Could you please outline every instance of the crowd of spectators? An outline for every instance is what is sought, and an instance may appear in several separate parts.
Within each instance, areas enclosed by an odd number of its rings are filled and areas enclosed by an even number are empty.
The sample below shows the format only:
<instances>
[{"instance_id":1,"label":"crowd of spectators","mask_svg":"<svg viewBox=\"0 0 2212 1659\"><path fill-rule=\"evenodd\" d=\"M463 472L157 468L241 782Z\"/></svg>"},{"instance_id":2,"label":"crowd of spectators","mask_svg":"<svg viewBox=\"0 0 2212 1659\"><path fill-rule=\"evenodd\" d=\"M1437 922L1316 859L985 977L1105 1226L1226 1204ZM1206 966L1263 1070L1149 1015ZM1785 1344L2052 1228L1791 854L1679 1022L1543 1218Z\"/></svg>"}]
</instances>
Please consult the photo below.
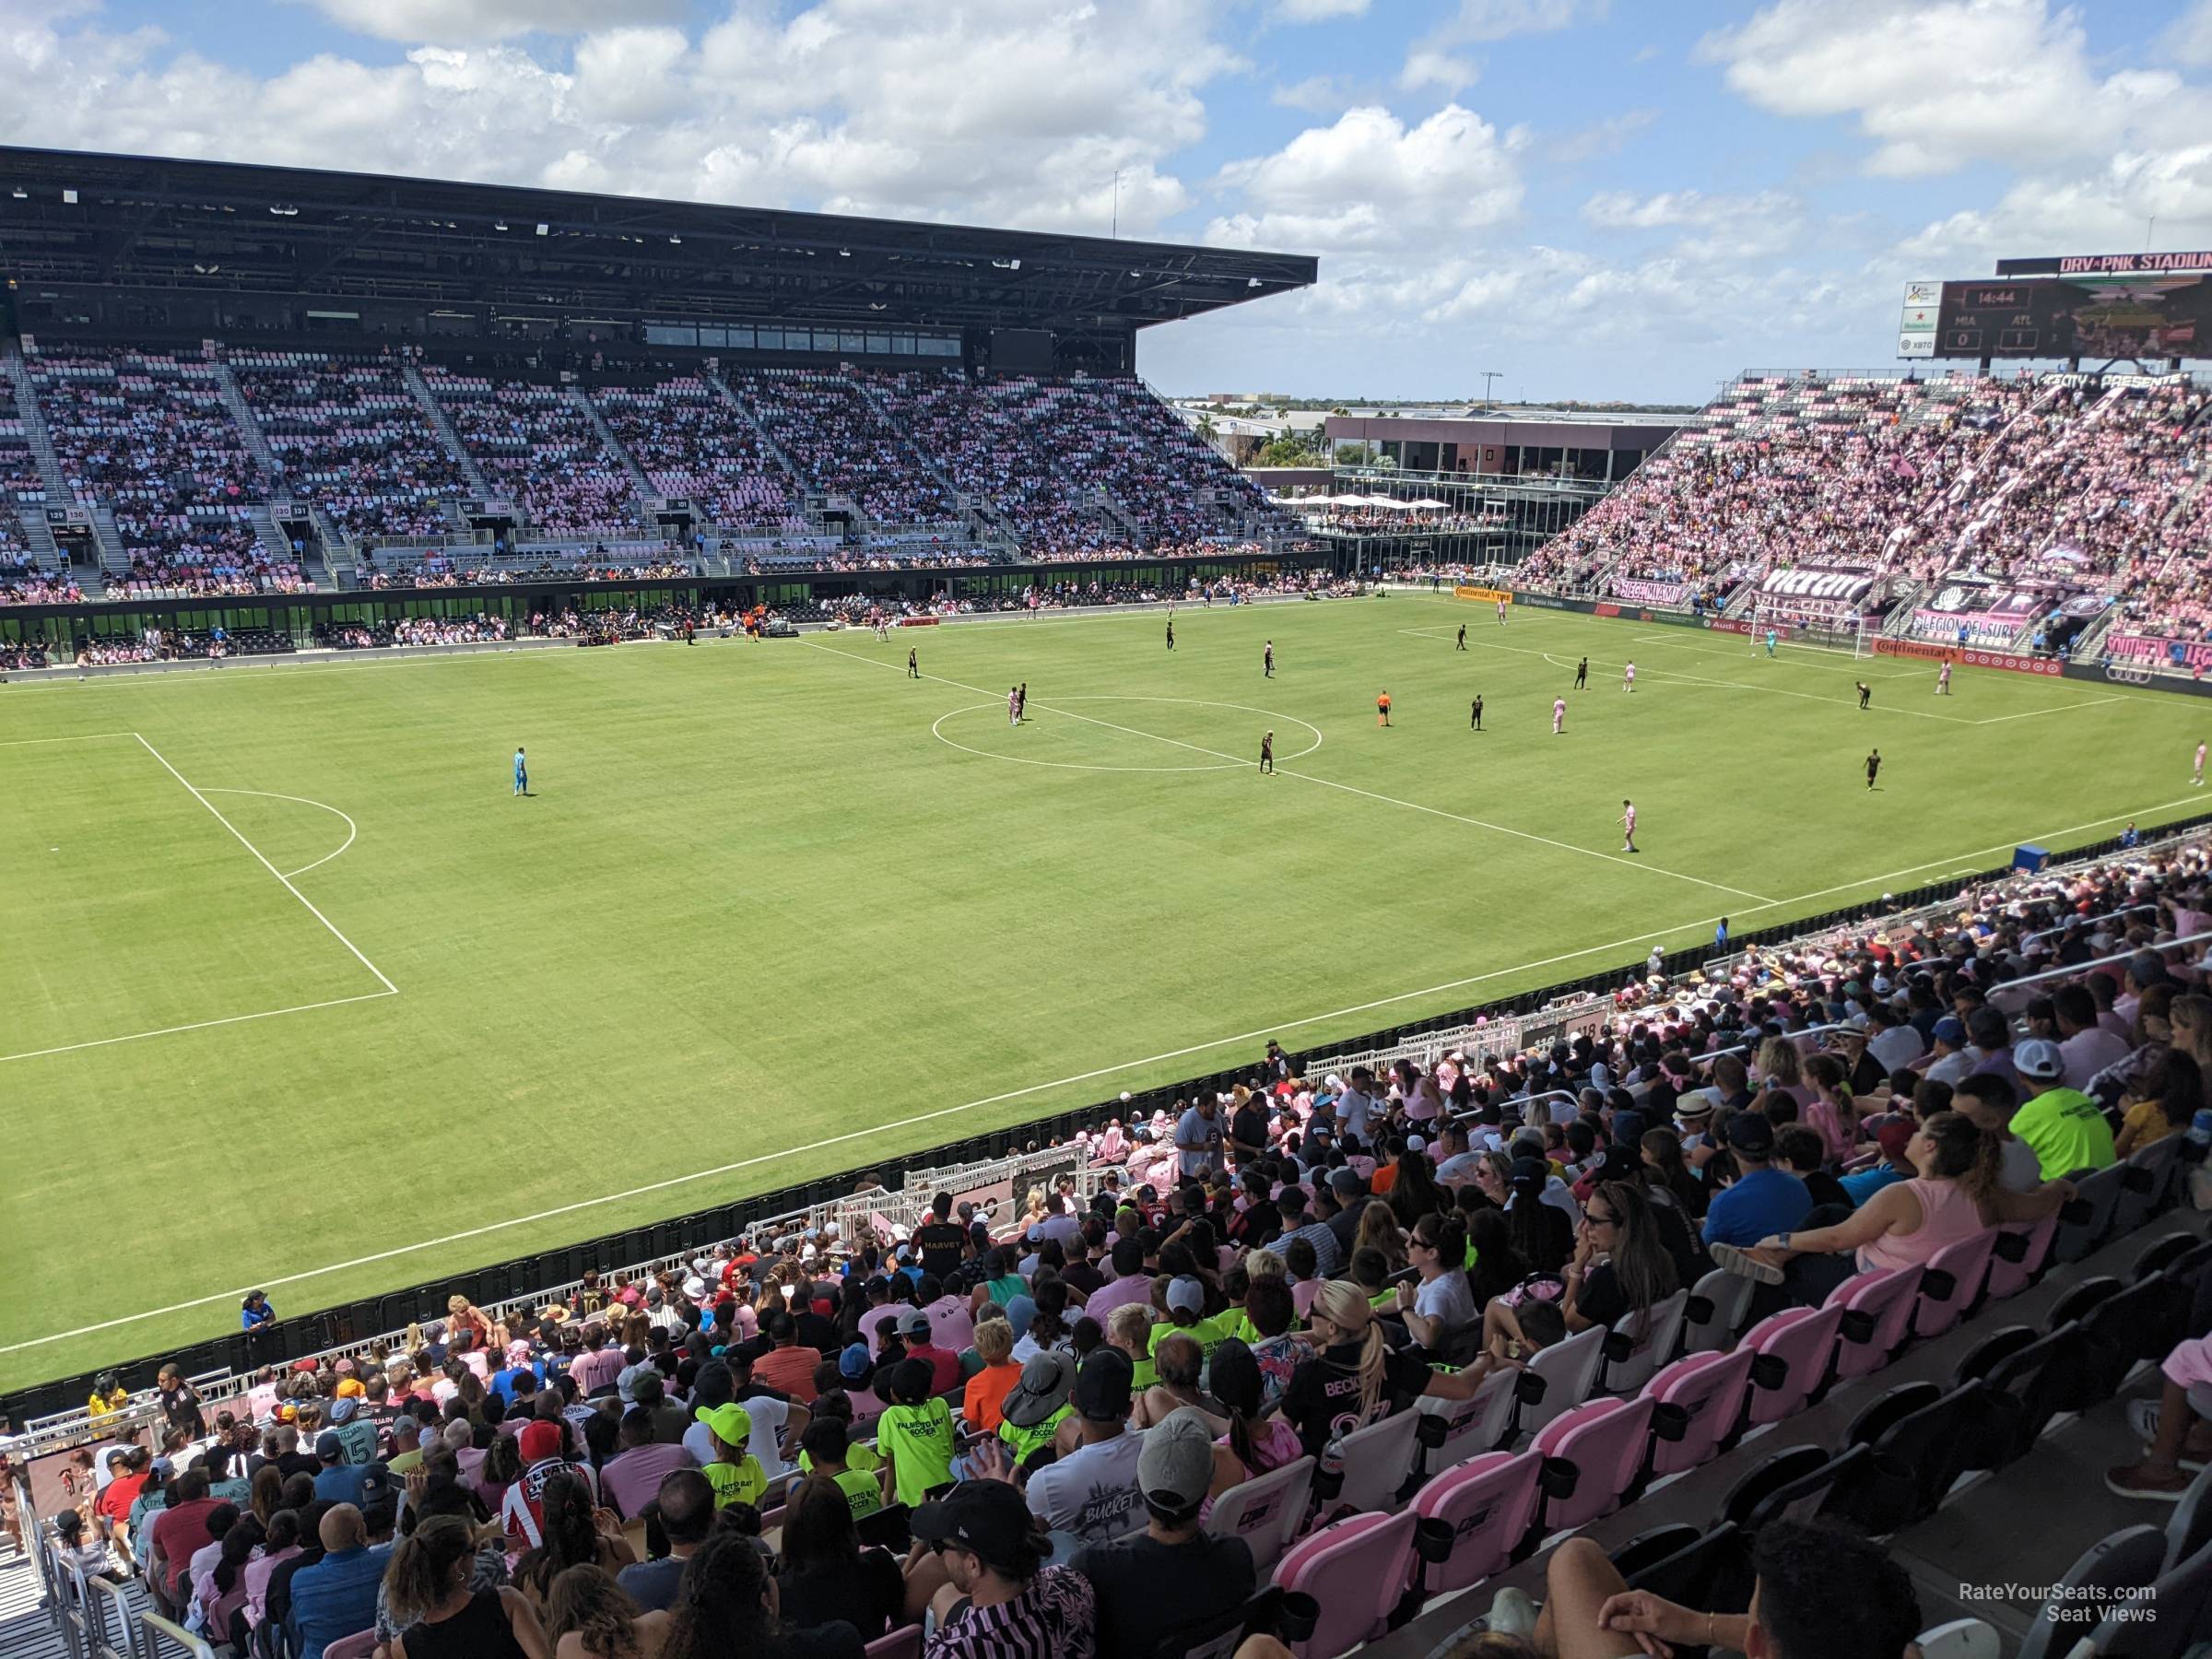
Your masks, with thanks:
<instances>
[{"instance_id":1,"label":"crowd of spectators","mask_svg":"<svg viewBox=\"0 0 2212 1659\"><path fill-rule=\"evenodd\" d=\"M658 494L689 499L703 524L738 525L777 524L791 517L794 508L791 477L762 439L759 429L699 376L684 374L647 386L601 386L589 394L614 435Z\"/></svg>"},{"instance_id":2,"label":"crowd of spectators","mask_svg":"<svg viewBox=\"0 0 2212 1659\"><path fill-rule=\"evenodd\" d=\"M561 386L460 373L431 365L421 376L495 496L511 500L532 527L555 535L583 533L634 522L640 510L633 479L620 458L609 451L580 393Z\"/></svg>"},{"instance_id":3,"label":"crowd of spectators","mask_svg":"<svg viewBox=\"0 0 2212 1659\"><path fill-rule=\"evenodd\" d=\"M53 570L37 560L15 526L0 513L0 606L79 603L85 596L79 585L65 570Z\"/></svg>"},{"instance_id":4,"label":"crowd of spectators","mask_svg":"<svg viewBox=\"0 0 2212 1659\"><path fill-rule=\"evenodd\" d=\"M467 488L465 470L424 411L404 375L404 359L388 354L374 357L232 348L226 361L272 451L284 489L325 510L343 529L357 535L439 534L450 529L443 504Z\"/></svg>"},{"instance_id":5,"label":"crowd of spectators","mask_svg":"<svg viewBox=\"0 0 2212 1659\"><path fill-rule=\"evenodd\" d=\"M1752 376L1736 382L1571 531L1535 553L1520 574L1534 585L1636 597L1720 606L1738 587L1781 569L1858 571L1896 590L1950 578L2048 591L2053 609L2074 594L2120 595L2145 628L2199 623L2208 614L2195 534L2212 453L2207 393L2192 383L2125 387L2024 375L2001 379L1951 376L1939 380ZM1946 623L1931 616L1927 638L1944 634Z\"/></svg>"},{"instance_id":6,"label":"crowd of spectators","mask_svg":"<svg viewBox=\"0 0 2212 1659\"><path fill-rule=\"evenodd\" d=\"M109 507L129 567L126 575L110 586L129 596L229 595L301 591L307 586L296 561L270 559L253 526L254 507L266 500L267 482L225 406L217 366L211 360L148 351L86 349L66 355L38 354L28 360L29 374L67 486L76 501Z\"/></svg>"},{"instance_id":7,"label":"crowd of spectators","mask_svg":"<svg viewBox=\"0 0 2212 1659\"><path fill-rule=\"evenodd\" d=\"M956 503L902 433L862 389L858 373L785 371L731 376L727 382L817 492L850 500L871 520L895 525L949 522L959 517Z\"/></svg>"},{"instance_id":8,"label":"crowd of spectators","mask_svg":"<svg viewBox=\"0 0 2212 1659\"><path fill-rule=\"evenodd\" d=\"M43 477L34 455L26 424L19 415L10 413L0 417L0 508L41 506L47 500L48 493ZM0 512L0 522L6 516Z\"/></svg>"}]
</instances>

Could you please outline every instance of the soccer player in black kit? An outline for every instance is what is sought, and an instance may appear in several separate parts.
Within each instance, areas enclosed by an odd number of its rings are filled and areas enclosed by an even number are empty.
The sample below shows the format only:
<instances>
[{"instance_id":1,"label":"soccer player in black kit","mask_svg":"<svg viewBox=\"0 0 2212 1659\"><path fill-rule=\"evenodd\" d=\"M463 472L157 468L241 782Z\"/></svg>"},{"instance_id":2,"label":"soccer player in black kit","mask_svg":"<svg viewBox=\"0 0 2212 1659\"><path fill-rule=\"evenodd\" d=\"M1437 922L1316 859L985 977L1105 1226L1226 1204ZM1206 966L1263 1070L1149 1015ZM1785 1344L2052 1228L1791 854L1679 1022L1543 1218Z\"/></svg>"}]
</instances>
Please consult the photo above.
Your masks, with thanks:
<instances>
[{"instance_id":1,"label":"soccer player in black kit","mask_svg":"<svg viewBox=\"0 0 2212 1659\"><path fill-rule=\"evenodd\" d=\"M907 666L908 677L917 679L921 677L918 668L918 652L916 648L910 648L909 658Z\"/></svg>"},{"instance_id":2,"label":"soccer player in black kit","mask_svg":"<svg viewBox=\"0 0 2212 1659\"><path fill-rule=\"evenodd\" d=\"M1482 696L1478 695L1473 699L1471 712L1471 728L1478 732L1482 730L1482 723L1484 701Z\"/></svg>"},{"instance_id":3,"label":"soccer player in black kit","mask_svg":"<svg viewBox=\"0 0 2212 1659\"><path fill-rule=\"evenodd\" d=\"M1882 761L1877 749L1870 752L1865 763L1867 787L1870 792L1877 787L1877 777Z\"/></svg>"},{"instance_id":4,"label":"soccer player in black kit","mask_svg":"<svg viewBox=\"0 0 2212 1659\"><path fill-rule=\"evenodd\" d=\"M1584 656L1579 662L1572 688L1586 688L1588 658Z\"/></svg>"},{"instance_id":5,"label":"soccer player in black kit","mask_svg":"<svg viewBox=\"0 0 2212 1659\"><path fill-rule=\"evenodd\" d=\"M1166 648L1171 652L1175 647L1173 621L1171 617L1167 620L1166 630Z\"/></svg>"},{"instance_id":6,"label":"soccer player in black kit","mask_svg":"<svg viewBox=\"0 0 2212 1659\"><path fill-rule=\"evenodd\" d=\"M1860 681L1855 683L1858 695L1858 709L1863 710L1868 709L1870 703L1871 688L1867 682Z\"/></svg>"},{"instance_id":7,"label":"soccer player in black kit","mask_svg":"<svg viewBox=\"0 0 2212 1659\"><path fill-rule=\"evenodd\" d=\"M1265 677L1274 677L1274 653L1271 640L1265 642L1264 656L1264 674Z\"/></svg>"},{"instance_id":8,"label":"soccer player in black kit","mask_svg":"<svg viewBox=\"0 0 2212 1659\"><path fill-rule=\"evenodd\" d=\"M1272 773L1276 771L1273 753L1273 731L1267 731L1264 735L1260 753L1259 769L1262 773Z\"/></svg>"},{"instance_id":9,"label":"soccer player in black kit","mask_svg":"<svg viewBox=\"0 0 2212 1659\"><path fill-rule=\"evenodd\" d=\"M1458 628L1457 636L1456 649L1463 652L1466 650L1465 641L1466 628L1463 622Z\"/></svg>"}]
</instances>

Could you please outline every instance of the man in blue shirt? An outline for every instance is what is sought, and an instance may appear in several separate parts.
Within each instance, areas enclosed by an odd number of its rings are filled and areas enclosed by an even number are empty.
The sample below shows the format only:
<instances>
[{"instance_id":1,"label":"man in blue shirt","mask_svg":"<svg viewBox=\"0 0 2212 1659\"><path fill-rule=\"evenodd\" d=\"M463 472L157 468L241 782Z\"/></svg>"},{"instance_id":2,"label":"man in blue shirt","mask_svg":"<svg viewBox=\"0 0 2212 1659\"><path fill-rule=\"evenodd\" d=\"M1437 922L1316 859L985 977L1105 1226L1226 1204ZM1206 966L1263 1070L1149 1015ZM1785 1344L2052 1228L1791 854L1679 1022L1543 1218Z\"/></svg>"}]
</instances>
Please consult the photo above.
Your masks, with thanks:
<instances>
[{"instance_id":1,"label":"man in blue shirt","mask_svg":"<svg viewBox=\"0 0 2212 1659\"><path fill-rule=\"evenodd\" d=\"M513 760L513 795L525 797L528 794L528 780L524 748L518 746Z\"/></svg>"},{"instance_id":2,"label":"man in blue shirt","mask_svg":"<svg viewBox=\"0 0 2212 1659\"><path fill-rule=\"evenodd\" d=\"M325 1646L375 1626L377 1591L391 1555L389 1547L371 1549L362 1512L348 1502L330 1509L322 1519L318 1534L325 1553L318 1564L300 1570L291 1580L288 1621L298 1659L322 1659Z\"/></svg>"},{"instance_id":3,"label":"man in blue shirt","mask_svg":"<svg viewBox=\"0 0 2212 1659\"><path fill-rule=\"evenodd\" d=\"M315 1453L320 1467L314 1477L314 1496L324 1500L347 1506L358 1505L363 1497L363 1485L368 1466L346 1463L344 1445L338 1433L325 1430L315 1441Z\"/></svg>"},{"instance_id":4,"label":"man in blue shirt","mask_svg":"<svg viewBox=\"0 0 2212 1659\"><path fill-rule=\"evenodd\" d=\"M1774 1235L1799 1228L1813 1205L1805 1182L1794 1174L1771 1167L1775 1135L1772 1124L1760 1113L1745 1110L1729 1118L1723 1136L1742 1172L1736 1181L1712 1198L1701 1235L1708 1244L1727 1243L1748 1247Z\"/></svg>"}]
</instances>

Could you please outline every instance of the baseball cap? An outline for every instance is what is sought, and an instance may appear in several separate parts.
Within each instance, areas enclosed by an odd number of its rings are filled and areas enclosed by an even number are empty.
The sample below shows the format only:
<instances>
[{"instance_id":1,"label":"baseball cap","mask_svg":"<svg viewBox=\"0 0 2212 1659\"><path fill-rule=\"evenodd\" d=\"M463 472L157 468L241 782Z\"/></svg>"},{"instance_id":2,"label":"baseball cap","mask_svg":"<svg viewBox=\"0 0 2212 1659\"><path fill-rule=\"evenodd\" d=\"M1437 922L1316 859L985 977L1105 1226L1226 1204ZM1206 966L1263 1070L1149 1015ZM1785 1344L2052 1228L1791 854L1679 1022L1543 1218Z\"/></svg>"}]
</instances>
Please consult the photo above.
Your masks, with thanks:
<instances>
[{"instance_id":1,"label":"baseball cap","mask_svg":"<svg viewBox=\"0 0 2212 1659\"><path fill-rule=\"evenodd\" d=\"M1900 1120L1886 1124L1876 1133L1876 1140L1885 1157L1893 1159L1902 1156L1915 1131L1912 1124Z\"/></svg>"},{"instance_id":2,"label":"baseball cap","mask_svg":"<svg viewBox=\"0 0 2212 1659\"><path fill-rule=\"evenodd\" d=\"M1002 1417L1018 1429L1037 1429L1067 1403L1077 1377L1073 1356L1057 1350L1046 1350L1031 1356L1025 1363L1020 1377L1002 1401Z\"/></svg>"},{"instance_id":3,"label":"baseball cap","mask_svg":"<svg viewBox=\"0 0 2212 1659\"><path fill-rule=\"evenodd\" d=\"M2058 1045L2046 1040L2035 1039L2021 1042L2014 1050L2012 1059L2015 1070L2021 1076L2041 1080L2049 1080L2063 1076L2065 1069L2064 1056Z\"/></svg>"},{"instance_id":4,"label":"baseball cap","mask_svg":"<svg viewBox=\"0 0 2212 1659\"><path fill-rule=\"evenodd\" d=\"M1932 1030L1933 1038L1955 1048L1962 1047L1966 1042L1968 1034L1964 1023L1956 1017L1947 1016L1936 1021Z\"/></svg>"},{"instance_id":5,"label":"baseball cap","mask_svg":"<svg viewBox=\"0 0 2212 1659\"><path fill-rule=\"evenodd\" d=\"M1366 1184L1357 1172L1347 1168L1341 1168L1332 1171L1329 1177L1329 1185L1334 1193L1347 1195L1359 1195L1364 1192Z\"/></svg>"},{"instance_id":6,"label":"baseball cap","mask_svg":"<svg viewBox=\"0 0 2212 1659\"><path fill-rule=\"evenodd\" d=\"M1120 1421L1127 1417L1132 1400L1134 1371L1132 1359L1119 1349L1107 1347L1095 1350L1084 1362L1076 1378L1073 1397L1077 1416L1096 1423Z\"/></svg>"},{"instance_id":7,"label":"baseball cap","mask_svg":"<svg viewBox=\"0 0 2212 1659\"><path fill-rule=\"evenodd\" d=\"M1764 1157L1771 1152L1775 1140L1773 1125L1762 1113L1745 1110L1732 1116L1725 1126L1724 1138L1729 1147L1756 1157Z\"/></svg>"},{"instance_id":8,"label":"baseball cap","mask_svg":"<svg viewBox=\"0 0 2212 1659\"><path fill-rule=\"evenodd\" d=\"M343 1443L334 1432L325 1431L317 1438L315 1447L317 1458L324 1463L336 1463L343 1460Z\"/></svg>"},{"instance_id":9,"label":"baseball cap","mask_svg":"<svg viewBox=\"0 0 2212 1659\"><path fill-rule=\"evenodd\" d=\"M1163 1520L1176 1521L1194 1517L1210 1490L1214 1469L1212 1434L1208 1419L1194 1406L1177 1408L1145 1434L1137 1465L1137 1487L1149 1506L1160 1512Z\"/></svg>"},{"instance_id":10,"label":"baseball cap","mask_svg":"<svg viewBox=\"0 0 2212 1659\"><path fill-rule=\"evenodd\" d=\"M1002 1569L1018 1564L1031 1533L1030 1512L1022 1492L1005 1481L980 1479L960 1482L942 1500L920 1504L912 1514L911 1532L915 1540L927 1544L948 1543L971 1551L988 1565Z\"/></svg>"},{"instance_id":11,"label":"baseball cap","mask_svg":"<svg viewBox=\"0 0 2212 1659\"><path fill-rule=\"evenodd\" d=\"M525 1426L518 1434L518 1447L524 1463L534 1463L559 1455L563 1444L559 1425L538 1418Z\"/></svg>"},{"instance_id":12,"label":"baseball cap","mask_svg":"<svg viewBox=\"0 0 2212 1659\"><path fill-rule=\"evenodd\" d=\"M330 1418L333 1425L343 1425L352 1421L359 1410L359 1402L353 1397L341 1397L335 1400L330 1409Z\"/></svg>"},{"instance_id":13,"label":"baseball cap","mask_svg":"<svg viewBox=\"0 0 2212 1659\"><path fill-rule=\"evenodd\" d=\"M1170 1281L1166 1293L1167 1307L1171 1311L1185 1311L1194 1313L1203 1313L1205 1299L1204 1283L1194 1276L1179 1276Z\"/></svg>"},{"instance_id":14,"label":"baseball cap","mask_svg":"<svg viewBox=\"0 0 2212 1659\"><path fill-rule=\"evenodd\" d=\"M382 1461L365 1465L360 1484L360 1503L364 1508L392 1495L394 1484L388 1466Z\"/></svg>"},{"instance_id":15,"label":"baseball cap","mask_svg":"<svg viewBox=\"0 0 2212 1659\"><path fill-rule=\"evenodd\" d=\"M751 1418L741 1404L733 1401L710 1408L695 1408L694 1416L697 1420L707 1425L718 1440L732 1446L746 1446L753 1430ZM523 1450L526 1461L533 1457L526 1443ZM524 1430L525 1441L532 1430Z\"/></svg>"},{"instance_id":16,"label":"baseball cap","mask_svg":"<svg viewBox=\"0 0 2212 1659\"><path fill-rule=\"evenodd\" d=\"M857 1381L868 1376L871 1366L871 1359L866 1344L856 1342L846 1347L841 1353L839 1366L841 1376L849 1381Z\"/></svg>"},{"instance_id":17,"label":"baseball cap","mask_svg":"<svg viewBox=\"0 0 2212 1659\"><path fill-rule=\"evenodd\" d=\"M902 1335L928 1335L933 1328L931 1321L926 1312L917 1308L901 1316L898 1327Z\"/></svg>"}]
</instances>

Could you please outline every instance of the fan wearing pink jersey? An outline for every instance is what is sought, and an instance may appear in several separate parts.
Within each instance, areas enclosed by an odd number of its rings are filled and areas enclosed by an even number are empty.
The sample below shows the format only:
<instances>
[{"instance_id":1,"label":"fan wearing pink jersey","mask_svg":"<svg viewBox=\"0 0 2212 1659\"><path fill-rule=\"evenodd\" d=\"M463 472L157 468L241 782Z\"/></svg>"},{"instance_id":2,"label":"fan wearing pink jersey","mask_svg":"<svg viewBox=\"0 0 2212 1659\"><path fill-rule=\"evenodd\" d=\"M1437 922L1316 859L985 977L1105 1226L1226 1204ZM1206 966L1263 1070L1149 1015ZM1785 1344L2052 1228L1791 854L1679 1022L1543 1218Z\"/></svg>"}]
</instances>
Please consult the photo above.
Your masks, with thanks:
<instances>
[{"instance_id":1,"label":"fan wearing pink jersey","mask_svg":"<svg viewBox=\"0 0 2212 1659\"><path fill-rule=\"evenodd\" d=\"M1620 821L1624 829L1624 853L1635 853L1639 851L1634 842L1634 833L1636 822L1636 810L1630 801L1624 799L1622 816Z\"/></svg>"}]
</instances>

